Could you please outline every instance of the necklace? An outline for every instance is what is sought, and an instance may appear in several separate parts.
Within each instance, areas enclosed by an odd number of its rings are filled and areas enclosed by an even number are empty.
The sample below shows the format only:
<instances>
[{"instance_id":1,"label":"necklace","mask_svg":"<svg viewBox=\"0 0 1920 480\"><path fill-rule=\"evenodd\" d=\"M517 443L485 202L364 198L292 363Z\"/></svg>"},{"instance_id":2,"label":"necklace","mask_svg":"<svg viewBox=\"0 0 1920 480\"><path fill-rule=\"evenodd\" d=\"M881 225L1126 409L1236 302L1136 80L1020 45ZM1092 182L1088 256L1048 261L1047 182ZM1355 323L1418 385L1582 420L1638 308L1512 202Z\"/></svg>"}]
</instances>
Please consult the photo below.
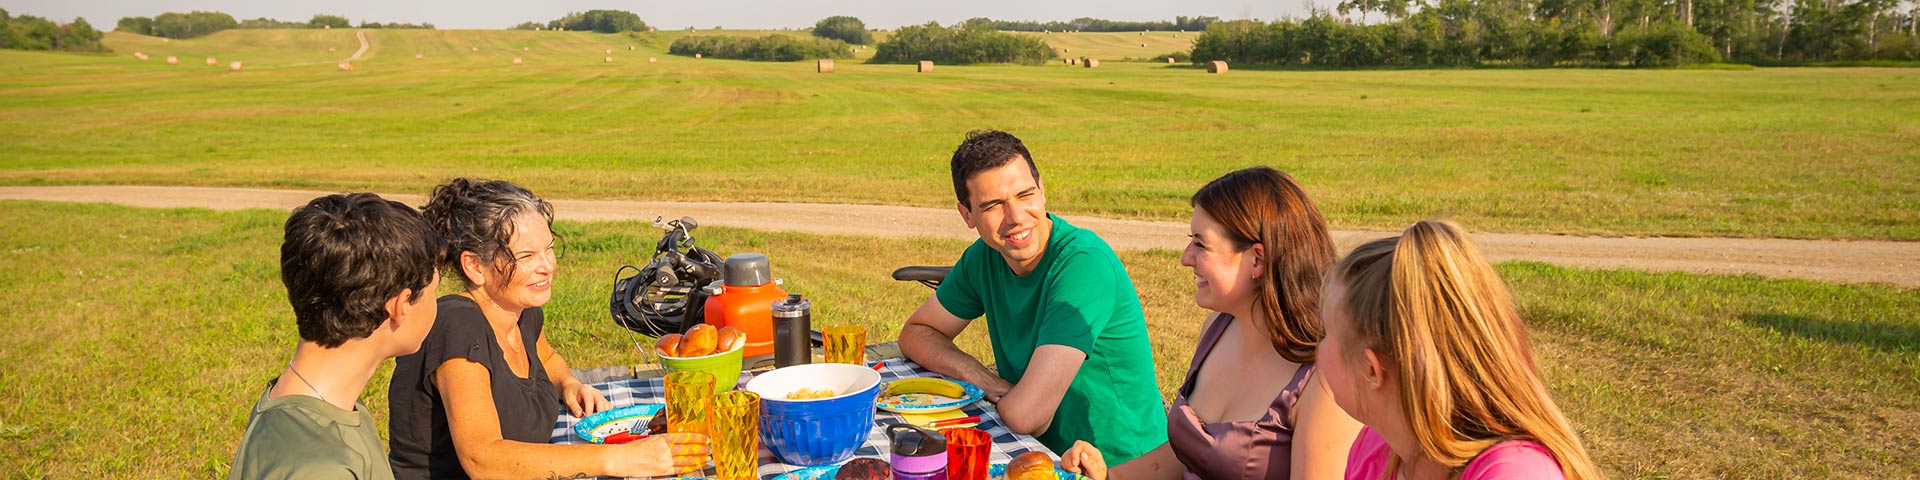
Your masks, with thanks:
<instances>
[{"instance_id":1,"label":"necklace","mask_svg":"<svg viewBox=\"0 0 1920 480\"><path fill-rule=\"evenodd\" d=\"M302 383L315 393L315 396L319 398L324 402L330 403L319 390L311 383L289 362L287 365L288 370L294 374Z\"/></svg>"}]
</instances>

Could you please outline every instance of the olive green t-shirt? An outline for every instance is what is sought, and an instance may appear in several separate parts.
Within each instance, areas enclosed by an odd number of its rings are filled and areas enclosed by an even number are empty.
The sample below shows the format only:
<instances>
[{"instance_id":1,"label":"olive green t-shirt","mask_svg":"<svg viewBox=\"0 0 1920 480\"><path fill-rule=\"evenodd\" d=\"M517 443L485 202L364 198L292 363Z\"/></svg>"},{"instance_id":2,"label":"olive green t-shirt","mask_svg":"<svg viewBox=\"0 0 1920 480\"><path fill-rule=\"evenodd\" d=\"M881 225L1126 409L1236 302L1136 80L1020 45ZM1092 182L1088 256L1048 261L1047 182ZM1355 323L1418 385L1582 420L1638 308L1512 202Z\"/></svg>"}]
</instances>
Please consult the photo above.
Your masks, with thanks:
<instances>
[{"instance_id":1,"label":"olive green t-shirt","mask_svg":"<svg viewBox=\"0 0 1920 480\"><path fill-rule=\"evenodd\" d=\"M356 403L355 411L346 411L312 396L292 395L269 399L268 394L276 382L270 382L250 413L247 427L236 452L229 479L372 479L389 480L395 478L373 419L364 405Z\"/></svg>"},{"instance_id":2,"label":"olive green t-shirt","mask_svg":"<svg viewBox=\"0 0 1920 480\"><path fill-rule=\"evenodd\" d=\"M978 240L963 253L937 291L937 299L954 316L968 320L985 316L998 375L1009 382L1018 382L1026 372L1035 349L1042 345L1063 345L1088 355L1059 404L1049 429L1036 438L1057 453L1066 451L1077 440L1084 440L1100 449L1109 465L1117 465L1158 447L1167 441L1165 409L1157 385L1153 355L1138 295L1122 263L1108 244L1092 232L1049 214L1052 229L1039 265L1025 276L1015 275L1000 253Z\"/></svg>"}]
</instances>

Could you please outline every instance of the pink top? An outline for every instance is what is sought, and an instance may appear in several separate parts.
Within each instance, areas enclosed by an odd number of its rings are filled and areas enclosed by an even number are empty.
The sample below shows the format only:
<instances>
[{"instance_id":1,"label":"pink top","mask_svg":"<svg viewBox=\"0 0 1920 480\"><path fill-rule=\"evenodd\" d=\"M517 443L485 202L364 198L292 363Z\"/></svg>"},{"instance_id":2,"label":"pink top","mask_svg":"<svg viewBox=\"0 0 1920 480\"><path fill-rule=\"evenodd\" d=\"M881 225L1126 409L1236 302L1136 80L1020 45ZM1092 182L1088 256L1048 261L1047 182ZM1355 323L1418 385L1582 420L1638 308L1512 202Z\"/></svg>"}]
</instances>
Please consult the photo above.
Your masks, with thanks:
<instances>
[{"instance_id":1,"label":"pink top","mask_svg":"<svg viewBox=\"0 0 1920 480\"><path fill-rule=\"evenodd\" d=\"M1553 479L1565 479L1555 456L1544 445L1528 440L1510 440L1496 444L1469 461L1458 480ZM1385 439L1369 428L1363 428L1350 450L1345 478L1349 480L1389 480L1387 466L1392 452Z\"/></svg>"}]
</instances>

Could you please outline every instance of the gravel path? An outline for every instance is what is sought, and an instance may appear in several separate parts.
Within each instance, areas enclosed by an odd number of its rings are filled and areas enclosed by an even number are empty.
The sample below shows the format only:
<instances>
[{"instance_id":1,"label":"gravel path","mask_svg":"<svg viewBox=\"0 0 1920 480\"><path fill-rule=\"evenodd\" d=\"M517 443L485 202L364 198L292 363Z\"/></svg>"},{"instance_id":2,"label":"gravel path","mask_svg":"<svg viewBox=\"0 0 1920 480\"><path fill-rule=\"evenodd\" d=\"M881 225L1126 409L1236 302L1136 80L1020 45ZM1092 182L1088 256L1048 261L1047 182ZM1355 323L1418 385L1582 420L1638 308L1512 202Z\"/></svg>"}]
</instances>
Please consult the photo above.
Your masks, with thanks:
<instances>
[{"instance_id":1,"label":"gravel path","mask_svg":"<svg viewBox=\"0 0 1920 480\"><path fill-rule=\"evenodd\" d=\"M1920 242L1699 238L1614 238L1529 234L1478 233L1474 237L1493 260L1525 259L1572 267L1710 273L1752 273L1766 276L1850 283L1881 282L1907 287L1920 287ZM821 234L972 239L978 236L960 222L953 210L895 206L827 204L554 200L559 218L579 221L650 220L658 216L692 216L704 224ZM0 199L109 203L150 208L200 207L221 210L256 208L288 210L327 192L232 188L140 186L0 186ZM1182 248L1188 228L1184 222L1127 220L1069 216L1075 224L1096 231L1117 249ZM1343 251L1371 239L1389 236L1393 232L1335 231L1332 236ZM421 195L382 195L414 206L425 202Z\"/></svg>"}]
</instances>

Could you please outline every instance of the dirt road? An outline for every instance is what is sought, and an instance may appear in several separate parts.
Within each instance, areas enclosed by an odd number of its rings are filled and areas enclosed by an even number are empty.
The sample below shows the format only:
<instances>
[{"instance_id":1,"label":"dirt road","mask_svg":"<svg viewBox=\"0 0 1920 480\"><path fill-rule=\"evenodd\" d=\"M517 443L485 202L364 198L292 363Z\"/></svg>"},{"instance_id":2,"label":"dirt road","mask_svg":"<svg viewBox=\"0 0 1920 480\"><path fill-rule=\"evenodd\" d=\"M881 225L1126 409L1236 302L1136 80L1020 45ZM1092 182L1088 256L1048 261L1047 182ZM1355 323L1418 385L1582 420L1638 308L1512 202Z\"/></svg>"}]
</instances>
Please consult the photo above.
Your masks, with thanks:
<instances>
[{"instance_id":1,"label":"dirt road","mask_svg":"<svg viewBox=\"0 0 1920 480\"><path fill-rule=\"evenodd\" d=\"M1696 238L1611 238L1529 234L1480 233L1474 237L1493 260L1525 259L1572 267L1710 273L1752 273L1772 277L1853 283L1881 282L1920 288L1920 242ZM952 210L893 206L790 203L747 203L554 200L559 218L586 221L615 220L650 220L658 216L692 216L703 224L820 234L977 239ZM0 199L111 203L150 208L200 207L221 210L256 208L288 210L326 192L258 189L143 186L0 186ZM1182 248L1188 228L1186 223L1077 217L1069 217L1075 224L1096 231L1117 249ZM1335 231L1332 236L1343 250L1393 232ZM382 195L414 206L425 202L421 195Z\"/></svg>"}]
</instances>

